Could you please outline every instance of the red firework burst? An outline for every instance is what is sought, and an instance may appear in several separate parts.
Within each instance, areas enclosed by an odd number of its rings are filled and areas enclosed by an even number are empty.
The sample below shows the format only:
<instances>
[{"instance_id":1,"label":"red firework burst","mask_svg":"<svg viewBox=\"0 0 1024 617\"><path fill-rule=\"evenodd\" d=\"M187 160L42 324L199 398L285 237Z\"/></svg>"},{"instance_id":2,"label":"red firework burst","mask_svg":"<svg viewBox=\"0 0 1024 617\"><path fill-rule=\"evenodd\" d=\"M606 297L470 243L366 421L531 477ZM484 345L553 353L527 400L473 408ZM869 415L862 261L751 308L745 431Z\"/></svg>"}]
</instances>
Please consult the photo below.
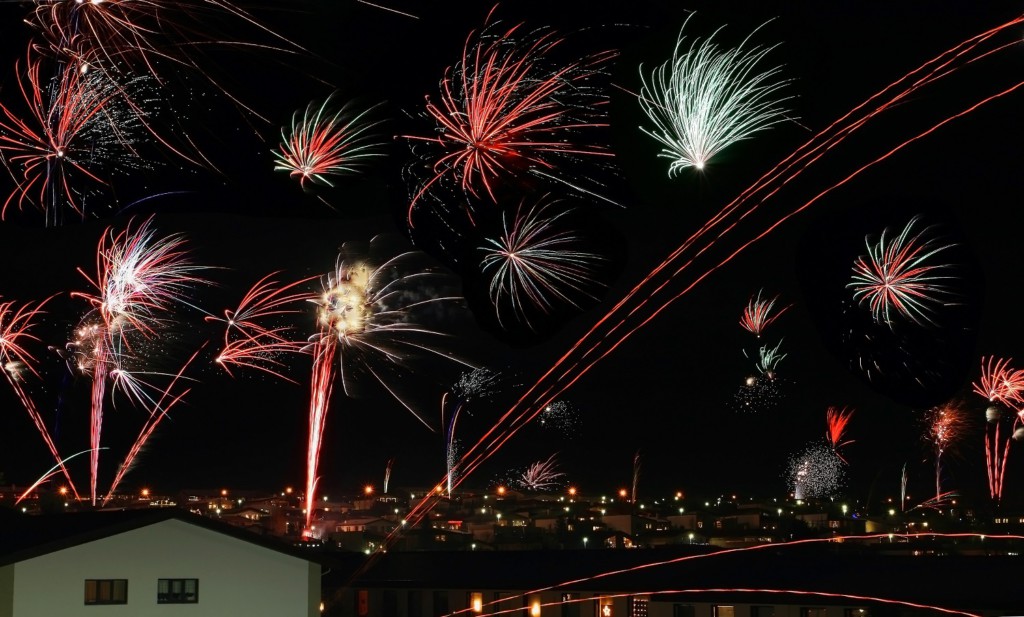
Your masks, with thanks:
<instances>
[{"instance_id":1,"label":"red firework burst","mask_svg":"<svg viewBox=\"0 0 1024 617\"><path fill-rule=\"evenodd\" d=\"M601 52L561 66L553 66L549 56L564 39L545 29L524 33L523 23L496 34L486 27L481 34L471 33L466 41L460 62L447 70L440 84L440 99L437 104L427 99L426 111L437 122L437 134L431 137L404 136L433 146L429 155L433 175L420 185L409 204L408 221L412 226L413 210L438 183L449 182L458 185L465 194L497 201L495 189L499 179L524 171L539 177L572 185L558 170L560 162L584 156L611 157L612 153L604 146L580 143L579 132L606 125L601 109L608 99L590 84L604 65L615 56L615 52Z\"/></svg>"},{"instance_id":2,"label":"red firework burst","mask_svg":"<svg viewBox=\"0 0 1024 617\"><path fill-rule=\"evenodd\" d=\"M783 314L791 305L786 306L774 313L772 311L778 296L769 300L761 298L763 290L759 290L756 296L751 297L741 317L740 322L741 327L759 337L766 328Z\"/></svg>"}]
</instances>

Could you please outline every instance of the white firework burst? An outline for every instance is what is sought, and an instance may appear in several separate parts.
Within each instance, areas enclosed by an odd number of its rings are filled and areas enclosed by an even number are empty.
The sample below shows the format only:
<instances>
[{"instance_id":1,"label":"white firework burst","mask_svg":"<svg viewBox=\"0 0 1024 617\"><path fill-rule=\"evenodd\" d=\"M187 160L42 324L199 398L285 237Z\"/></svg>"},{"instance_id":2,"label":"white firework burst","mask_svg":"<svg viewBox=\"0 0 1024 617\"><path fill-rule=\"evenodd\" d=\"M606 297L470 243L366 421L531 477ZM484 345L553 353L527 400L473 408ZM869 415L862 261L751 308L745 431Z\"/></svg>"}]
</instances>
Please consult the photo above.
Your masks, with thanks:
<instances>
[{"instance_id":1,"label":"white firework burst","mask_svg":"<svg viewBox=\"0 0 1024 617\"><path fill-rule=\"evenodd\" d=\"M713 40L716 33L705 39L697 38L688 44L684 33L689 17L680 32L671 58L647 74L641 64L640 70L642 85L638 99L644 111L654 125L652 129L640 127L641 131L657 140L663 147L658 156L671 160L668 175L672 178L687 167L702 170L708 161L723 149L788 118L789 111L781 104L792 97L778 98L778 94L791 80L779 79L780 65L760 72L758 66L775 47L747 46L749 36L735 49L722 49Z\"/></svg>"}]
</instances>

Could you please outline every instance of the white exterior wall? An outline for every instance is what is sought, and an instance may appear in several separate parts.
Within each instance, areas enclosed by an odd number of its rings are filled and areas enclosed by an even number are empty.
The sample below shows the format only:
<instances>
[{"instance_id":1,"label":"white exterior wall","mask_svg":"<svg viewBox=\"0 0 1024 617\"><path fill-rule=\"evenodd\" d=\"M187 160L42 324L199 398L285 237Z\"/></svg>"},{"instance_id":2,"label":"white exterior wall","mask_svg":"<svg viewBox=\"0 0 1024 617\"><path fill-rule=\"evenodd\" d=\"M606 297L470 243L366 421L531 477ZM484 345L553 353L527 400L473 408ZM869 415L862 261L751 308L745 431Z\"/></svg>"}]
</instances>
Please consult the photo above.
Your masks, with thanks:
<instances>
[{"instance_id":1,"label":"white exterior wall","mask_svg":"<svg viewBox=\"0 0 1024 617\"><path fill-rule=\"evenodd\" d=\"M315 617L319 614L320 592L320 565L181 521L172 519L13 564L13 617L119 617L167 617L181 615L204 617L243 615L247 617ZM127 605L84 605L84 583L85 579L128 579ZM157 604L157 582L159 578L198 578L198 604ZM0 601L0 617L6 617L3 606ZM0 586L4 579L0 569Z\"/></svg>"}]
</instances>

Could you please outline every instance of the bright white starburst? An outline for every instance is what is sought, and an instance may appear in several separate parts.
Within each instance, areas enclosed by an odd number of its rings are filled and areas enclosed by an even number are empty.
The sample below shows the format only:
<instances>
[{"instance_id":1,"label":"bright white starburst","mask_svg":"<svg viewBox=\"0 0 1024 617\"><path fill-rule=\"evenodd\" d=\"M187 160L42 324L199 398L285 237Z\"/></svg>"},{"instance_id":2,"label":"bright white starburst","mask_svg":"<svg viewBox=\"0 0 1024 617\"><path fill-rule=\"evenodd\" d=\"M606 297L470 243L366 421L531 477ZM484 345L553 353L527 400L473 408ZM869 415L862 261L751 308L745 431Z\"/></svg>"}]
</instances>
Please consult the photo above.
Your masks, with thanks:
<instances>
[{"instance_id":1,"label":"bright white starburst","mask_svg":"<svg viewBox=\"0 0 1024 617\"><path fill-rule=\"evenodd\" d=\"M687 168L702 170L710 159L723 149L788 118L788 111L780 104L792 97L776 98L790 80L779 80L780 66L761 71L757 67L774 47L747 47L748 37L735 49L722 49L713 40L716 33L705 39L697 38L688 44L684 34L689 17L680 32L671 58L647 74L640 65L642 85L638 100L654 128L639 127L663 146L658 156L671 160L668 173L670 178Z\"/></svg>"}]
</instances>

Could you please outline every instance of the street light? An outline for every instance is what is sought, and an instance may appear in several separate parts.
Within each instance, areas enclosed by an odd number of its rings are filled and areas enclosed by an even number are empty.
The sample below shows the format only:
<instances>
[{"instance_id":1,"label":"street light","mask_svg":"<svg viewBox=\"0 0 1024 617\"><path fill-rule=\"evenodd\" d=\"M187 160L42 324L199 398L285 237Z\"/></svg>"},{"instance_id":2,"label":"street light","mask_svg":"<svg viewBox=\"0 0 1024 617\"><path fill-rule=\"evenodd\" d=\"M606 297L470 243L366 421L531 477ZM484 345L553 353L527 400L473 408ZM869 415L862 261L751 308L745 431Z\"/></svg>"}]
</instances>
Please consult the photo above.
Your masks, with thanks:
<instances>
[{"instance_id":1,"label":"street light","mask_svg":"<svg viewBox=\"0 0 1024 617\"><path fill-rule=\"evenodd\" d=\"M584 549L588 548L587 547L588 537L584 536L582 539Z\"/></svg>"}]
</instances>

